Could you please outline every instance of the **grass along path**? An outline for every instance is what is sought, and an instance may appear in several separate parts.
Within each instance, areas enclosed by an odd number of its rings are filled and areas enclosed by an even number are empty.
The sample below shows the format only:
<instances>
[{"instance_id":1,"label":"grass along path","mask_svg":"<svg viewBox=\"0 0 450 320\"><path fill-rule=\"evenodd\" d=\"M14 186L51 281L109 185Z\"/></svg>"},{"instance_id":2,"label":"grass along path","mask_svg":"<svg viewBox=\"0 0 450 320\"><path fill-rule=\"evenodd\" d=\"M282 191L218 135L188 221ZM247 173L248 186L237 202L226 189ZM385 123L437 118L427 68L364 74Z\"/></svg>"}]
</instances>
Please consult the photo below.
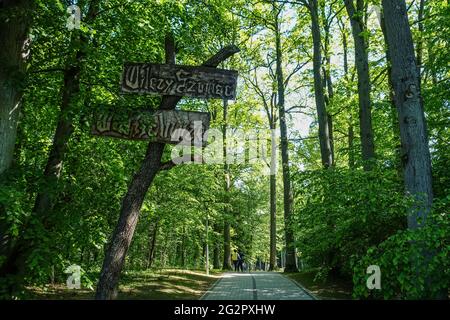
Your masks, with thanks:
<instances>
[{"instance_id":1,"label":"grass along path","mask_svg":"<svg viewBox=\"0 0 450 320\"><path fill-rule=\"evenodd\" d=\"M129 272L123 275L120 283L118 299L145 299L154 300L199 299L203 294L220 276L221 272L217 271L212 271L209 276L203 271L196 271L172 269L160 270L138 271ZM64 283L39 287L27 287L27 299L63 300L82 299L94 299L95 291L84 288L77 290L69 290Z\"/></svg>"},{"instance_id":2,"label":"grass along path","mask_svg":"<svg viewBox=\"0 0 450 320\"><path fill-rule=\"evenodd\" d=\"M352 283L347 282L341 279L331 278L333 277L328 277L325 281L319 280L314 281L315 276L317 272L311 271L307 272L289 273L285 275L300 284L313 294L319 299L328 300L348 300L352 299Z\"/></svg>"}]
</instances>

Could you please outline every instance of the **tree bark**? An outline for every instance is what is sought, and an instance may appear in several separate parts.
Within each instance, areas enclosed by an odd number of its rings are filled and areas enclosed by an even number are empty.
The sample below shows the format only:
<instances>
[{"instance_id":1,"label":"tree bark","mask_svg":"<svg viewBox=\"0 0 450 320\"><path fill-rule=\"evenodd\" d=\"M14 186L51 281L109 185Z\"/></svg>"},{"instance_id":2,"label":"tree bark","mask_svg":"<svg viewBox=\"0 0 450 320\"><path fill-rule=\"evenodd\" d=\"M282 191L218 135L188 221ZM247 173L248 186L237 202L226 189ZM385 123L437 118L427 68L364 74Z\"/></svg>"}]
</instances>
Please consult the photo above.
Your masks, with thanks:
<instances>
[{"instance_id":1,"label":"tree bark","mask_svg":"<svg viewBox=\"0 0 450 320\"><path fill-rule=\"evenodd\" d=\"M349 85L350 77L349 79L348 56L348 36L346 28L344 23L339 18L338 23L341 31L342 39L343 55L343 59L344 75L346 83L345 89L347 98L350 98L350 92ZM348 165L349 169L355 169L354 142L354 132L353 119L351 107L349 105L348 129L347 127L348 135L347 139L348 149Z\"/></svg>"},{"instance_id":2,"label":"tree bark","mask_svg":"<svg viewBox=\"0 0 450 320\"><path fill-rule=\"evenodd\" d=\"M391 58L386 31L386 27L385 22L384 13L381 13L380 25L382 32L385 45L386 58L388 67L387 66L388 77L389 93L389 97L391 104L391 115L393 131L394 136L399 143L395 146L395 165L399 178L402 174L401 156L402 152L401 150L400 135L400 131L397 113L395 99L392 76L392 68L390 64Z\"/></svg>"},{"instance_id":3,"label":"tree bark","mask_svg":"<svg viewBox=\"0 0 450 320\"><path fill-rule=\"evenodd\" d=\"M334 95L332 78L331 77L331 64L330 45L331 47L330 38L330 29L331 23L326 16L325 11L325 2L321 6L321 16L324 32L324 46L325 65L323 69L324 81L324 87L327 91L325 98L325 105L327 112L328 130L329 134L330 146L331 157L332 161L331 165L334 166L335 158L334 150L333 127L333 117L330 111Z\"/></svg>"},{"instance_id":4,"label":"tree bark","mask_svg":"<svg viewBox=\"0 0 450 320\"><path fill-rule=\"evenodd\" d=\"M313 41L313 52L314 85L315 99L318 119L319 127L319 138L322 164L324 168L328 168L332 166L333 161L332 156L330 136L328 120L328 115L326 110L322 74L321 76L322 64L321 41L321 36L318 13L318 5L317 0L309 0L309 8L311 19L311 25Z\"/></svg>"},{"instance_id":5,"label":"tree bark","mask_svg":"<svg viewBox=\"0 0 450 320\"><path fill-rule=\"evenodd\" d=\"M348 158L348 163L349 169L355 169L355 159L353 149L354 151L354 129L352 121L352 120L351 116L348 123L348 147L349 151Z\"/></svg>"},{"instance_id":6,"label":"tree bark","mask_svg":"<svg viewBox=\"0 0 450 320\"><path fill-rule=\"evenodd\" d=\"M69 139L73 132L73 125L72 120L74 115L71 107L74 100L80 90L80 83L81 61L85 55L82 51L78 51L76 55L76 59L75 63L69 62L67 68L64 72L64 82L62 90L62 99L60 111L58 118L57 127L54 136L52 145L44 172L43 179L43 183L40 191L37 195L33 212L39 215L47 215L52 209L54 205L54 197L55 195L54 188L60 177L63 165L63 160L65 156ZM78 41L76 38L74 42Z\"/></svg>"},{"instance_id":7,"label":"tree bark","mask_svg":"<svg viewBox=\"0 0 450 320\"><path fill-rule=\"evenodd\" d=\"M222 239L217 235L222 232L221 231L221 224L215 222L214 227L214 236L215 234L214 240L213 259L213 265L214 269L220 269L221 265L220 256L220 252L221 252L220 248L222 244Z\"/></svg>"},{"instance_id":8,"label":"tree bark","mask_svg":"<svg viewBox=\"0 0 450 320\"><path fill-rule=\"evenodd\" d=\"M224 226L224 244L223 242L224 248L224 257L222 269L225 270L231 270L231 246L230 223L229 221L225 221Z\"/></svg>"},{"instance_id":9,"label":"tree bark","mask_svg":"<svg viewBox=\"0 0 450 320\"><path fill-rule=\"evenodd\" d=\"M271 172L270 177L270 243L269 270L272 271L277 268L276 259L277 255L276 244L277 240L276 219L276 200L277 202L276 195L276 179L277 181L276 169L272 170L276 172ZM276 167L276 164L274 160L275 157L272 156L271 167L274 166ZM272 137L272 141L276 140L275 139L274 134L275 127L271 131L273 132ZM271 153L275 153L275 149L274 151L272 147ZM274 143L271 144L274 145Z\"/></svg>"},{"instance_id":10,"label":"tree bark","mask_svg":"<svg viewBox=\"0 0 450 320\"><path fill-rule=\"evenodd\" d=\"M106 253L96 293L96 299L106 300L107 299L113 299L117 296L119 277L124 264L125 258L137 224L141 207L148 189L153 181L161 166L161 160L165 144L157 143L153 142L149 144L146 155L140 168L133 178L130 184L122 205L119 220L114 232L108 249ZM230 46L224 48L211 58L204 63L203 66L216 67L222 62L240 50L234 46ZM165 44L166 58L166 63L175 63L175 45L172 37L167 35ZM160 109L174 109L181 98L172 96L164 96L160 105Z\"/></svg>"},{"instance_id":11,"label":"tree bark","mask_svg":"<svg viewBox=\"0 0 450 320\"><path fill-rule=\"evenodd\" d=\"M230 200L229 195L230 190L231 186L230 181L230 168L227 162L227 133L228 103L226 99L223 102L223 148L224 170L224 187L226 203L228 205ZM231 250L230 219L229 215L230 215L229 209L227 206L224 211L224 241L223 245L224 247L223 266L223 270L231 270Z\"/></svg>"},{"instance_id":12,"label":"tree bark","mask_svg":"<svg viewBox=\"0 0 450 320\"><path fill-rule=\"evenodd\" d=\"M216 240L215 238L215 242L213 252L213 268L216 269L220 269L220 243L217 238Z\"/></svg>"},{"instance_id":13,"label":"tree bark","mask_svg":"<svg viewBox=\"0 0 450 320\"><path fill-rule=\"evenodd\" d=\"M423 62L423 41L424 25L423 21L425 9L425 0L420 0L418 16L418 26L419 36L417 44L417 54L416 52L417 60L418 74L419 78L419 82L421 85Z\"/></svg>"},{"instance_id":14,"label":"tree bark","mask_svg":"<svg viewBox=\"0 0 450 320\"><path fill-rule=\"evenodd\" d=\"M152 265L154 260L156 243L157 236L158 232L159 222L159 218L156 218L156 220L153 225L153 227L150 233L150 237L148 255L147 265L147 269L151 268Z\"/></svg>"},{"instance_id":15,"label":"tree bark","mask_svg":"<svg viewBox=\"0 0 450 320\"><path fill-rule=\"evenodd\" d=\"M89 45L89 39L79 31L74 31L71 40L70 48L78 48L74 54L67 59L66 68L64 71L64 81L61 93L62 97L60 111L58 117L57 127L54 136L52 145L44 172L43 186L37 196L33 211L39 215L46 215L51 211L54 205L54 185L58 182L62 169L68 143L73 131L73 122L74 115L73 104L80 90L80 76L83 62L87 54L84 48ZM85 20L88 23L92 23L99 9L99 1L95 0L90 2L88 11Z\"/></svg>"},{"instance_id":16,"label":"tree bark","mask_svg":"<svg viewBox=\"0 0 450 320\"><path fill-rule=\"evenodd\" d=\"M283 194L284 204L285 233L286 255L286 265L284 271L287 272L297 272L296 257L294 238L291 222L292 212L292 199L293 201L290 179L289 157L288 148L288 139L285 110L285 91L282 64L282 56L280 28L278 17L278 13L275 16L275 30L276 52L276 73L278 97L278 106L280 126L281 151L282 157L283 186L284 190Z\"/></svg>"},{"instance_id":17,"label":"tree bark","mask_svg":"<svg viewBox=\"0 0 450 320\"><path fill-rule=\"evenodd\" d=\"M26 61L28 57L28 50L29 40L27 36L31 18L29 14L33 1L25 0L16 1L8 0L0 2L0 41L1 45L0 56L0 175L10 168L13 158L18 122L21 106L22 92L26 69Z\"/></svg>"},{"instance_id":18,"label":"tree bark","mask_svg":"<svg viewBox=\"0 0 450 320\"><path fill-rule=\"evenodd\" d=\"M421 97L419 76L418 76L416 60L411 32L409 25L405 0L382 0L384 13L387 39L390 55L393 88L395 95L394 99L398 114L402 147L402 162L406 192L417 200L409 209L408 224L409 229L416 229L424 224L431 209L433 197L431 171L431 162L426 129L426 124Z\"/></svg>"},{"instance_id":19,"label":"tree bark","mask_svg":"<svg viewBox=\"0 0 450 320\"><path fill-rule=\"evenodd\" d=\"M0 4L0 42L1 46L0 53L0 182L2 176L13 165L14 151L17 134L19 116L21 109L22 93L27 64L29 40L27 36L30 22L29 12L31 12L32 1L17 1L7 0ZM3 220L0 225L0 255L5 257L9 260L14 252L15 243L13 238L7 231L10 224ZM12 268L11 261L6 261L1 264L0 276L9 273ZM5 208L0 203L0 215L5 215Z\"/></svg>"},{"instance_id":20,"label":"tree bark","mask_svg":"<svg viewBox=\"0 0 450 320\"><path fill-rule=\"evenodd\" d=\"M345 0L345 5L350 19L355 47L355 61L358 77L358 85L360 128L360 134L362 153L363 166L365 170L370 170L372 166L371 162L375 157L375 150L372 123L370 91L371 93L368 57L368 47L364 32L367 31L363 21L362 12L364 12L364 0L357 0L356 8L353 0Z\"/></svg>"}]
</instances>

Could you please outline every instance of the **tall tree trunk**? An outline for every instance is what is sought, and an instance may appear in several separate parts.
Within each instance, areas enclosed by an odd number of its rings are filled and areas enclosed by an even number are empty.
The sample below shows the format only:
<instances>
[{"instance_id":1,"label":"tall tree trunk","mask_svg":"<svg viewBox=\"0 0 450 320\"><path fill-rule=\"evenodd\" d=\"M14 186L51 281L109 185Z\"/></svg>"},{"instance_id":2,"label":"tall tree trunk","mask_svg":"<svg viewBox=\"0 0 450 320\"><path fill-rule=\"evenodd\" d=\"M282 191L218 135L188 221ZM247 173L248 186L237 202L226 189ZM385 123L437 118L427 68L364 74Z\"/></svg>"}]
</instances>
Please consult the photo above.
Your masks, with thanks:
<instances>
[{"instance_id":1,"label":"tall tree trunk","mask_svg":"<svg viewBox=\"0 0 450 320\"><path fill-rule=\"evenodd\" d=\"M16 140L19 116L21 109L22 87L25 79L26 65L28 54L29 39L27 38L32 1L14 1L11 0L0 3L0 117L0 181L2 176L11 166L13 162L14 148ZM0 226L0 256L11 257L15 246L13 237L7 231L10 225L5 221L1 221ZM0 276L9 272L11 265L8 261L1 264ZM0 215L5 215L5 209L0 202Z\"/></svg>"},{"instance_id":2,"label":"tall tree trunk","mask_svg":"<svg viewBox=\"0 0 450 320\"><path fill-rule=\"evenodd\" d=\"M224 170L224 189L225 193L226 203L228 205L230 200L229 195L231 186L230 177L230 168L227 162L227 132L228 110L228 101L223 99L223 131L222 129L223 137L223 148ZM230 233L231 229L230 224L230 211L227 206L224 211L224 243L223 270L231 270L231 237Z\"/></svg>"},{"instance_id":3,"label":"tall tree trunk","mask_svg":"<svg viewBox=\"0 0 450 320\"><path fill-rule=\"evenodd\" d=\"M205 237L204 242L205 240L205 254L204 252L205 260L205 270L207 275L209 275L210 266L209 253L209 217L207 216L205 220Z\"/></svg>"},{"instance_id":4,"label":"tall tree trunk","mask_svg":"<svg viewBox=\"0 0 450 320\"><path fill-rule=\"evenodd\" d=\"M216 269L220 269L221 264L220 257L220 247L222 243L220 237L217 235L221 232L220 228L221 230L220 224L216 223L215 225L214 223L214 233L215 235L214 240L213 259L213 268Z\"/></svg>"},{"instance_id":5,"label":"tall tree trunk","mask_svg":"<svg viewBox=\"0 0 450 320\"><path fill-rule=\"evenodd\" d=\"M222 269L225 270L231 270L231 239L230 230L231 226L229 221L225 221L224 226L224 244L223 242L224 250L224 257Z\"/></svg>"},{"instance_id":6,"label":"tall tree trunk","mask_svg":"<svg viewBox=\"0 0 450 320\"><path fill-rule=\"evenodd\" d=\"M343 55L343 59L344 75L346 83L346 97L350 98L349 84L350 78L349 79L348 56L348 38L346 28L344 23L339 18L339 26L341 30L342 39ZM348 131L348 141L347 139L348 147L348 165L349 169L355 169L354 142L354 130L352 113L351 106L349 106Z\"/></svg>"},{"instance_id":7,"label":"tall tree trunk","mask_svg":"<svg viewBox=\"0 0 450 320\"><path fill-rule=\"evenodd\" d=\"M0 175L6 171L11 166L13 158L19 115L21 107L21 103L23 84L25 78L26 62L28 55L28 46L29 40L27 36L30 23L30 14L33 1L27 0L21 0L17 1L9 0L5 0L0 3L0 43L2 48L0 50Z\"/></svg>"},{"instance_id":8,"label":"tall tree trunk","mask_svg":"<svg viewBox=\"0 0 450 320\"><path fill-rule=\"evenodd\" d=\"M127 194L123 200L119 219L104 259L103 265L96 293L96 299L114 299L117 295L119 277L124 264L125 258L137 224L141 207L148 189L161 166L161 160L165 144L151 142L148 147L146 155L140 168L133 178L128 188ZM224 48L211 58L204 63L203 66L216 67L222 62L232 55L240 51L234 46ZM165 51L166 53L166 63L171 64L175 64L175 46L172 36L166 37ZM160 105L160 109L174 109L181 98L172 96L164 96Z\"/></svg>"},{"instance_id":9,"label":"tall tree trunk","mask_svg":"<svg viewBox=\"0 0 450 320\"><path fill-rule=\"evenodd\" d=\"M419 82L421 85L421 81L422 77L421 77L423 65L423 47L424 25L423 21L424 17L425 5L425 0L420 0L418 16L418 27L419 35L417 43L417 54L416 52L418 70Z\"/></svg>"},{"instance_id":10,"label":"tall tree trunk","mask_svg":"<svg viewBox=\"0 0 450 320\"><path fill-rule=\"evenodd\" d=\"M326 110L323 83L321 72L322 68L321 37L318 13L318 7L317 0L309 0L309 9L311 17L311 23L313 42L313 52L314 86L316 107L319 125L319 136L321 156L322 164L324 168L329 168L333 163L329 128L327 111Z\"/></svg>"},{"instance_id":11,"label":"tall tree trunk","mask_svg":"<svg viewBox=\"0 0 450 320\"><path fill-rule=\"evenodd\" d=\"M292 213L292 199L293 201L290 179L288 144L288 137L285 110L285 91L282 64L282 53L281 44L280 25L278 20L279 14L275 14L275 30L276 52L276 72L278 96L278 107L280 123L280 131L281 147L282 161L283 183L284 190L283 194L284 204L285 233L286 255L286 261L285 272L297 272L295 244L291 221ZM277 10L275 5L274 4L275 10Z\"/></svg>"},{"instance_id":12,"label":"tall tree trunk","mask_svg":"<svg viewBox=\"0 0 450 320\"><path fill-rule=\"evenodd\" d=\"M157 236L159 224L159 218L157 218L153 225L150 233L150 237L148 254L147 265L147 269L151 268L152 265L154 260L156 243Z\"/></svg>"},{"instance_id":13,"label":"tall tree trunk","mask_svg":"<svg viewBox=\"0 0 450 320\"><path fill-rule=\"evenodd\" d=\"M330 149L332 162L331 165L334 166L335 157L334 152L333 129L333 117L330 112L333 99L334 95L333 86L331 75L331 61L330 46L331 48L330 39L330 23L327 18L325 12L325 2L321 6L321 16L324 32L324 56L325 64L323 68L324 81L324 87L327 91L325 98L325 102L327 113L328 128L330 143Z\"/></svg>"},{"instance_id":14,"label":"tall tree trunk","mask_svg":"<svg viewBox=\"0 0 450 320\"><path fill-rule=\"evenodd\" d=\"M405 0L382 0L385 19L386 35L390 53L390 58L392 69L392 80L395 96L402 147L402 161L405 189L407 194L411 195L415 200L408 210L408 229L416 229L425 225L432 207L433 197L432 183L431 160L428 141L426 121L424 113L420 87L420 77L418 71L414 49L413 41L408 19ZM446 299L448 294L446 287L432 296L430 279L425 279L425 284L421 298L431 298ZM417 258L413 261L417 270L423 270L428 262L436 253L420 247L423 257ZM411 245L422 245L419 243L411 243Z\"/></svg>"},{"instance_id":15,"label":"tall tree trunk","mask_svg":"<svg viewBox=\"0 0 450 320\"><path fill-rule=\"evenodd\" d=\"M275 135L276 125L274 122L274 116L271 117L271 141L272 145L271 149L270 178L270 243L269 270L272 271L277 268L276 259L277 255L276 244L277 240L276 219L276 211L277 213L276 204L277 199L276 196L277 170L277 154L278 148L276 148L276 137Z\"/></svg>"},{"instance_id":16,"label":"tall tree trunk","mask_svg":"<svg viewBox=\"0 0 450 320\"><path fill-rule=\"evenodd\" d=\"M368 47L364 32L367 30L364 24L362 14L365 11L364 0L357 0L356 8L353 0L345 0L345 5L350 19L355 47L355 61L358 77L358 90L360 114L360 134L362 153L363 166L365 170L371 170L371 162L375 156L375 150L372 123L370 91L371 93L368 57Z\"/></svg>"},{"instance_id":17,"label":"tall tree trunk","mask_svg":"<svg viewBox=\"0 0 450 320\"><path fill-rule=\"evenodd\" d=\"M402 161L406 191L417 200L410 208L408 218L408 227L412 230L423 225L431 208L433 197L431 171L431 162L426 129L426 124L421 97L420 86L412 37L407 14L405 0L382 0L385 20L386 32L390 55L392 70L392 79L399 122L403 154Z\"/></svg>"},{"instance_id":18,"label":"tall tree trunk","mask_svg":"<svg viewBox=\"0 0 450 320\"><path fill-rule=\"evenodd\" d=\"M220 242L217 240L216 240L214 245L213 254L213 268L216 269L220 269Z\"/></svg>"},{"instance_id":19,"label":"tall tree trunk","mask_svg":"<svg viewBox=\"0 0 450 320\"><path fill-rule=\"evenodd\" d=\"M61 92L62 99L60 111L58 116L57 127L54 136L52 145L44 172L43 189L38 193L33 211L40 215L44 215L50 212L55 204L52 198L56 195L52 191L61 174L63 163L69 140L73 132L73 122L74 115L73 104L80 90L80 77L83 61L86 57L86 51L84 48L89 45L89 38L79 31L74 31L69 48L78 48L74 54L67 59L64 75L64 83ZM91 23L95 18L99 10L99 1L95 0L90 2L88 11L85 19L86 23Z\"/></svg>"},{"instance_id":20,"label":"tall tree trunk","mask_svg":"<svg viewBox=\"0 0 450 320\"><path fill-rule=\"evenodd\" d=\"M160 168L165 144L161 143L151 142L148 146L146 155L139 170L134 176L132 180L122 204L119 220L115 229L104 259L99 281L96 292L96 299L115 299L117 296L119 276L125 261L126 255L134 233L138 220L140 211L147 191ZM175 64L175 46L173 38L167 35L165 44L166 64ZM173 109L180 99L169 96L164 96L161 102L160 109Z\"/></svg>"},{"instance_id":21,"label":"tall tree trunk","mask_svg":"<svg viewBox=\"0 0 450 320\"><path fill-rule=\"evenodd\" d=\"M354 130L352 117L350 117L348 125L348 150L349 148L348 163L349 169L353 169L355 168L355 164L354 147Z\"/></svg>"},{"instance_id":22,"label":"tall tree trunk","mask_svg":"<svg viewBox=\"0 0 450 320\"><path fill-rule=\"evenodd\" d=\"M391 116L392 120L393 132L395 139L398 142L395 147L395 165L399 178L402 174L402 170L401 157L402 152L401 150L400 135L400 131L397 113L396 107L394 90L392 76L392 69L390 64L391 58L391 54L389 49L385 22L384 13L381 13L380 20L380 26L382 31L383 37L385 44L385 48L387 64L388 79L389 91L389 97L391 104Z\"/></svg>"},{"instance_id":23,"label":"tall tree trunk","mask_svg":"<svg viewBox=\"0 0 450 320\"><path fill-rule=\"evenodd\" d=\"M150 143L148 147L147 152L141 167L137 173L133 178L122 204L119 220L105 256L96 294L96 299L114 299L117 295L117 286L120 274L124 264L126 255L137 223L141 207L145 197L146 192L158 171L161 164L161 159L165 145L160 143Z\"/></svg>"},{"instance_id":24,"label":"tall tree trunk","mask_svg":"<svg viewBox=\"0 0 450 320\"><path fill-rule=\"evenodd\" d=\"M54 189L60 177L63 165L63 160L66 153L68 143L73 131L73 125L72 120L74 116L73 111L71 107L74 100L78 94L80 89L80 83L81 61L84 57L84 53L79 50L76 54L76 59L75 63L69 62L67 68L64 72L64 84L62 90L62 97L61 108L58 116L57 127L54 136L52 145L44 172L44 176L43 183L35 201L34 212L39 215L47 215L52 209L55 203L54 198L56 195ZM78 43L79 37L75 36L71 44Z\"/></svg>"}]
</instances>

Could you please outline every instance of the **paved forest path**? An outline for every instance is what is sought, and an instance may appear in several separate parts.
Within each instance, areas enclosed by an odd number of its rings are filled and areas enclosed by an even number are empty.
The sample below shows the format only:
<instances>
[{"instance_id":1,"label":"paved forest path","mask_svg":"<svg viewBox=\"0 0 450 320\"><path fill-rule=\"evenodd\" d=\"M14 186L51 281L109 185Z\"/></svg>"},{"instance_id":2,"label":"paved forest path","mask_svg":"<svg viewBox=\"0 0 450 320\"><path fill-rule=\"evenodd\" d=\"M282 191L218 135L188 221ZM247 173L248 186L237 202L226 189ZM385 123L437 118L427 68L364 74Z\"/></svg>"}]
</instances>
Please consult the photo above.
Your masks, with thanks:
<instances>
[{"instance_id":1,"label":"paved forest path","mask_svg":"<svg viewBox=\"0 0 450 320\"><path fill-rule=\"evenodd\" d=\"M236 273L227 272L223 274L221 278L203 295L202 300L314 300L315 298L296 283L280 274L275 272Z\"/></svg>"}]
</instances>

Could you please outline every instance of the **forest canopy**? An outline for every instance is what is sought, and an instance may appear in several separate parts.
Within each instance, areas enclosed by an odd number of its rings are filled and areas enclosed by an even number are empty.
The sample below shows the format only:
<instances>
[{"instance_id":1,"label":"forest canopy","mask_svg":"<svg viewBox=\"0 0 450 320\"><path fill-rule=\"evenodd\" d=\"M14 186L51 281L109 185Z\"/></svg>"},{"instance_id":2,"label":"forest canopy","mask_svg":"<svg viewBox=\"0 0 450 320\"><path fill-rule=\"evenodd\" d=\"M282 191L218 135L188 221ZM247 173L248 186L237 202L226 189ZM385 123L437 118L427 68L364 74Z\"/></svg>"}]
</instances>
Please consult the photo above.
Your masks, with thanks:
<instances>
[{"instance_id":1,"label":"forest canopy","mask_svg":"<svg viewBox=\"0 0 450 320\"><path fill-rule=\"evenodd\" d=\"M7 299L29 298L29 287L66 282L68 266L81 266L81 285L91 290L97 299L116 299L121 275L134 271L176 268L231 270L231 252L236 249L243 251L249 268L292 273L312 272L317 282L338 278L351 286L354 299L424 299L448 297L450 233L448 214L450 210L450 7L447 0L291 0L244 1L240 0L57 0L0 0L0 298ZM133 141L92 135L93 114L106 108L114 115L175 111L207 113L211 132L207 141L217 161L206 161L205 145L181 148L152 139ZM192 66L219 73L219 68L238 72L236 99L128 93L120 91L124 63L144 63ZM377 264L383 277L381 290L368 289L366 268ZM188 155L184 164L173 160L180 150Z\"/></svg>"}]
</instances>

